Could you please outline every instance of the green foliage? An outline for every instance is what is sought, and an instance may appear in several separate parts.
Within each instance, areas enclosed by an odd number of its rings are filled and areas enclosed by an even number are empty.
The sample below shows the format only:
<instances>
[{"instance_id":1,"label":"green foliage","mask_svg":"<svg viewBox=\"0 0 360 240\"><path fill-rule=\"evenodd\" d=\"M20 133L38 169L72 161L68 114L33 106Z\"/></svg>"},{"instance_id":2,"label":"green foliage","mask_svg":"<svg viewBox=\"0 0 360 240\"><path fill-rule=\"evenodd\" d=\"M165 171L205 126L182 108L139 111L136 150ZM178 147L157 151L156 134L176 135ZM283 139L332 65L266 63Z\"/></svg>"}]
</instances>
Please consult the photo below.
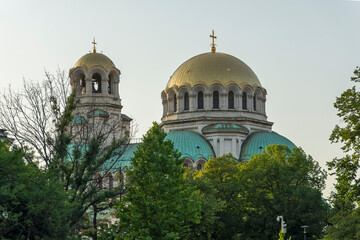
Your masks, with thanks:
<instances>
[{"instance_id":1,"label":"green foliage","mask_svg":"<svg viewBox=\"0 0 360 240\"><path fill-rule=\"evenodd\" d=\"M24 157L32 158L23 151L13 146L12 150L5 142L0 141L0 218L0 239L65 239L68 231L67 217L68 213L67 197L62 185L56 178L49 173L39 169L33 164L24 164Z\"/></svg>"},{"instance_id":2,"label":"green foliage","mask_svg":"<svg viewBox=\"0 0 360 240\"><path fill-rule=\"evenodd\" d=\"M126 195L117 207L117 215L120 220L120 233L116 235L116 239L181 239L190 223L199 222L199 217L200 205L199 200L192 187L188 186L183 177L184 170L181 166L182 160L179 153L173 149L173 143L169 140L165 141L166 133L163 132L158 124L154 123L153 126L144 137L143 143L137 149L132 160L132 167L127 172L128 182Z\"/></svg>"},{"instance_id":3,"label":"green foliage","mask_svg":"<svg viewBox=\"0 0 360 240\"><path fill-rule=\"evenodd\" d=\"M342 119L343 125L336 125L330 137L331 143L343 143L342 149L347 155L342 158L336 158L328 163L329 170L336 178L335 188L336 192L331 194L331 202L333 207L332 214L325 239L359 239L360 233L359 220L359 210L357 207L360 202L360 180L358 176L358 172L360 167L360 117L360 93L354 85L353 87L343 92L340 97L337 97L334 106L338 111L338 116ZM354 72L355 76L350 79L357 84L360 82L360 70L358 66Z\"/></svg>"},{"instance_id":4,"label":"green foliage","mask_svg":"<svg viewBox=\"0 0 360 240\"><path fill-rule=\"evenodd\" d=\"M52 183L55 189L61 188L63 196L58 198L60 202L58 206L66 206L58 216L62 218L62 222L58 224L59 228L69 228L69 234L62 233L60 237L53 237L52 239L70 238L77 239L81 231L89 233L88 236L96 240L98 228L96 216L105 210L112 209L115 197L119 195L121 189L114 189L110 190L99 187L99 179L93 179L100 172L115 171L112 163L104 165L111 157L114 163L126 149L123 145L127 139L127 135L121 140L112 142L110 146L104 142L111 132L113 126L106 120L94 123L99 130L91 125L78 126L77 132L73 134L71 129L76 128L72 125L73 113L76 108L77 100L75 96L75 89L68 97L68 81L62 71L57 78L46 72L47 79L42 84L24 81L24 93L19 94L9 90L9 94L3 94L0 102L1 106L0 125L8 129L20 146L31 146L33 151L37 153L44 165L41 171L33 164L34 158L25 153L21 158L30 164L24 166L19 165L19 172L33 171L32 178L39 182L43 181L42 189ZM25 182L23 178L19 177L18 187L13 188L35 189L29 196L39 200L39 211L47 212L42 208L40 196L33 196L37 192L33 182ZM22 205L24 209L32 206L33 201L25 199ZM43 219L45 228L53 223L44 214ZM11 217L20 218L24 214L15 212ZM11 198L3 198L3 205ZM49 200L58 196L49 194ZM88 209L93 209L91 216L87 213ZM53 227L56 235L57 228ZM1 172L0 182L3 177ZM3 151L9 151L3 147ZM52 205L49 201L50 210ZM4 210L0 208L0 212Z\"/></svg>"},{"instance_id":5,"label":"green foliage","mask_svg":"<svg viewBox=\"0 0 360 240\"><path fill-rule=\"evenodd\" d=\"M114 204L114 199L120 194L121 188L107 189L101 188L98 180L94 177L100 172L114 171L112 164L104 168L104 163L111 158L115 160L120 157L126 148L124 147L119 151L120 147L124 145L127 139L127 134L123 139L112 141L111 145L105 147L104 142L105 136L101 134L86 139L77 138L69 134L68 128L72 122L73 118L73 111L76 109L75 90L69 97L64 111L56 124L57 132L57 137L55 141L54 148L55 154L49 166L50 171L56 174L64 182L64 188L67 192L69 205L71 206L68 220L72 235L81 230L82 234L96 239L98 230L97 221L98 214L105 210L111 209ZM58 108L52 107L56 110Z\"/></svg>"},{"instance_id":6,"label":"green foliage","mask_svg":"<svg viewBox=\"0 0 360 240\"><path fill-rule=\"evenodd\" d=\"M238 163L230 154L211 159L205 165L204 171L196 173L188 170L186 179L197 189L202 201L201 221L197 224L192 224L189 229L188 239L276 239L280 226L276 219L277 215L283 215L288 225L288 236L302 236L300 226L306 224L311 226L311 234L307 239L315 239L321 235L326 217L327 205L321 197L321 190L324 186L326 174L313 159L298 148L291 150L283 145L267 146L266 151L255 156L248 162Z\"/></svg>"},{"instance_id":7,"label":"green foliage","mask_svg":"<svg viewBox=\"0 0 360 240\"><path fill-rule=\"evenodd\" d=\"M246 211L246 225L245 229L248 239L258 239L263 238L269 239L278 233L279 224L275 220L277 215L283 215L288 225L287 235L294 237L301 235L301 231L300 226L305 225L311 226L311 234L307 239L316 239L321 236L327 211L327 204L322 200L321 191L325 184L326 173L319 166L310 156L306 156L304 152L298 148L291 150L287 147L283 145L274 145L266 147L266 151L251 158L250 162L241 165L241 173L242 181L245 185L244 199L248 204Z\"/></svg>"},{"instance_id":8,"label":"green foliage","mask_svg":"<svg viewBox=\"0 0 360 240\"><path fill-rule=\"evenodd\" d=\"M280 231L279 234L279 240L285 240L285 235L287 235L283 232L285 231ZM291 240L291 236L290 238L287 240Z\"/></svg>"},{"instance_id":9,"label":"green foliage","mask_svg":"<svg viewBox=\"0 0 360 240\"><path fill-rule=\"evenodd\" d=\"M199 223L194 223L190 224L188 229L186 235L185 239L197 239L201 240L212 239L216 230L216 224L220 218L218 215L222 210L225 206L225 201L221 200L218 196L219 192L216 188L207 178L203 177L198 177L197 174L201 175L202 172L199 172L191 168L186 168L185 178L190 185L196 188L196 191L199 195L201 202L201 211L200 213L201 219Z\"/></svg>"},{"instance_id":10,"label":"green foliage","mask_svg":"<svg viewBox=\"0 0 360 240\"><path fill-rule=\"evenodd\" d=\"M347 90L342 93L340 97L337 97L334 106L338 111L337 115L341 118L345 125L343 126L336 125L330 137L330 141L338 143L339 142L344 144L342 148L345 152L352 152L353 158L358 160L360 151L360 113L360 92L356 88L356 86L351 87L353 88ZM356 83L360 82L360 70L358 66L354 72L355 76L350 79Z\"/></svg>"},{"instance_id":11,"label":"green foliage","mask_svg":"<svg viewBox=\"0 0 360 240\"><path fill-rule=\"evenodd\" d=\"M217 212L216 216L217 218L213 226L213 230L212 239L230 239L242 230L243 210L242 212L243 204L241 197L239 197L239 193L243 192L243 185L239 181L239 164L231 154L227 154L217 158L212 158L205 166L203 172L200 172L198 176L201 177L215 188L217 192L216 191L215 197L220 204L221 210Z\"/></svg>"},{"instance_id":12,"label":"green foliage","mask_svg":"<svg viewBox=\"0 0 360 240\"><path fill-rule=\"evenodd\" d=\"M356 208L353 212L345 211L340 210L332 217L331 222L334 225L330 225L327 229L327 234L324 239L325 240L329 240L352 239L360 239L360 209Z\"/></svg>"}]
</instances>

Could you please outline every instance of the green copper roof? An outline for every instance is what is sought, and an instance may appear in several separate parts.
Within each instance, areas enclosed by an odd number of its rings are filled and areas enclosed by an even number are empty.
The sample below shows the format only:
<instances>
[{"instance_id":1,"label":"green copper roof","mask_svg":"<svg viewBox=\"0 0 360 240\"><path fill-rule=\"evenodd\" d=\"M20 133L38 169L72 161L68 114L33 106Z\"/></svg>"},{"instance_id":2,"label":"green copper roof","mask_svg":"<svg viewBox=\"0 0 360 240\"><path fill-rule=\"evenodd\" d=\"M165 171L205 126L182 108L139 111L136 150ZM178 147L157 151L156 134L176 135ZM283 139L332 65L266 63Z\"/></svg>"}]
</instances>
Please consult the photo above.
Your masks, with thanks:
<instances>
[{"instance_id":1,"label":"green copper roof","mask_svg":"<svg viewBox=\"0 0 360 240\"><path fill-rule=\"evenodd\" d=\"M105 111L98 109L94 109L96 110L93 110L87 113L88 116L108 116L109 114Z\"/></svg>"},{"instance_id":2,"label":"green copper roof","mask_svg":"<svg viewBox=\"0 0 360 240\"><path fill-rule=\"evenodd\" d=\"M77 143L73 142L67 145L66 154L66 160L71 162L73 161L74 151L79 151L82 157L86 152L87 148L87 145L83 143Z\"/></svg>"},{"instance_id":3,"label":"green copper roof","mask_svg":"<svg viewBox=\"0 0 360 240\"><path fill-rule=\"evenodd\" d=\"M86 119L82 116L75 116L72 122L74 124L82 124L86 122Z\"/></svg>"},{"instance_id":4,"label":"green copper roof","mask_svg":"<svg viewBox=\"0 0 360 240\"><path fill-rule=\"evenodd\" d=\"M210 157L216 157L211 146L204 137L197 133L189 131L175 131L167 134L166 140L171 140L174 144L174 148L181 152L183 158L189 158L195 162L197 159L202 158L209 160Z\"/></svg>"},{"instance_id":5,"label":"green copper roof","mask_svg":"<svg viewBox=\"0 0 360 240\"><path fill-rule=\"evenodd\" d=\"M240 160L250 160L250 157L256 154L260 154L263 151L265 151L266 146L271 145L285 145L291 149L295 147L297 147L290 140L283 136L278 134L275 132L253 132L246 138L242 145L240 156Z\"/></svg>"},{"instance_id":6,"label":"green copper roof","mask_svg":"<svg viewBox=\"0 0 360 240\"><path fill-rule=\"evenodd\" d=\"M129 144L118 149L116 154L103 164L103 169L111 169L113 172L121 169L121 171L125 171L127 166L128 168L131 164L131 160L134 156L134 152L136 151L139 144L138 143L136 144Z\"/></svg>"},{"instance_id":7,"label":"green copper roof","mask_svg":"<svg viewBox=\"0 0 360 240\"><path fill-rule=\"evenodd\" d=\"M125 114L121 114L121 119L127 121L131 121L134 120Z\"/></svg>"},{"instance_id":8,"label":"green copper roof","mask_svg":"<svg viewBox=\"0 0 360 240\"><path fill-rule=\"evenodd\" d=\"M126 169L126 167L129 167L131 163L131 159L134 155L134 153L136 150L139 144L129 144L124 146L123 146L116 150L115 151L113 156L103 164L102 171L100 172L111 170L109 171L115 172L121 169L121 171L127 170ZM66 159L69 161L73 161L73 156L74 150L77 150L81 152L82 157L84 157L86 153L88 146L85 144L80 144L72 143L67 146L67 154Z\"/></svg>"},{"instance_id":9,"label":"green copper roof","mask_svg":"<svg viewBox=\"0 0 360 240\"><path fill-rule=\"evenodd\" d=\"M221 132L230 132L243 133L248 134L249 132L249 130L243 126L233 123L218 123L216 124L211 124L207 126L206 126L202 129L202 133L206 133Z\"/></svg>"}]
</instances>

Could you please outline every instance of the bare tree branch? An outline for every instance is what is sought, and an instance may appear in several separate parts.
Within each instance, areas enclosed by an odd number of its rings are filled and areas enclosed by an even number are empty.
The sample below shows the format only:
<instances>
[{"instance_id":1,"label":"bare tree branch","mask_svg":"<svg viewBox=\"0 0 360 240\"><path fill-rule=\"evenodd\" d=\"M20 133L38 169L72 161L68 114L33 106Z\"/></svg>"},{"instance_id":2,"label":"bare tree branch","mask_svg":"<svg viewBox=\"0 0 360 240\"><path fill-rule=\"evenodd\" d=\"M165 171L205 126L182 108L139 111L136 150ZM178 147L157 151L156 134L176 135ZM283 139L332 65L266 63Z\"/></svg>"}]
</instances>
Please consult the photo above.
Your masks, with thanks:
<instances>
[{"instance_id":1,"label":"bare tree branch","mask_svg":"<svg viewBox=\"0 0 360 240\"><path fill-rule=\"evenodd\" d=\"M66 104L66 100L70 92L70 87L69 80L65 75L65 71L58 70L55 76L45 70L45 79L41 82L28 81L24 79L23 84L23 88L16 93L9 85L9 89L0 94L0 128L6 129L19 145L23 147L28 147L35 150L38 157L48 166L53 156L53 146L48 144L55 141L56 133L56 128L55 124L59 121L60 114L64 109ZM54 111L54 106L51 99L56 99L56 111Z\"/></svg>"}]
</instances>

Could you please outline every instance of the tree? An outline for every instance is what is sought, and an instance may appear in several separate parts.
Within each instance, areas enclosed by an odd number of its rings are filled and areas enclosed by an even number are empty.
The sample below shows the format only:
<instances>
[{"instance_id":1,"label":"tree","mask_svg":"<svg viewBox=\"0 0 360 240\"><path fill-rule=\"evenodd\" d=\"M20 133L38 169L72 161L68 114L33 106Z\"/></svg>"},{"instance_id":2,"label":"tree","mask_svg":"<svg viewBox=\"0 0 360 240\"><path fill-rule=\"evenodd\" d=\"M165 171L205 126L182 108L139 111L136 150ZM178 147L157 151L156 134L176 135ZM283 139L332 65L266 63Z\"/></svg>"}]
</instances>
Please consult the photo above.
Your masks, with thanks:
<instances>
[{"instance_id":1,"label":"tree","mask_svg":"<svg viewBox=\"0 0 360 240\"><path fill-rule=\"evenodd\" d=\"M247 204L245 211L245 231L243 239L274 239L279 230L279 223L275 221L276 216L283 215L288 226L287 235L293 238L302 234L299 226L306 225L311 226L311 233L309 230L308 239L318 239L322 234L327 211L327 205L322 198L321 190L325 187L326 172L320 168L318 163L308 156L299 148L290 149L283 145L273 145L266 147L265 151L258 155L253 156L249 162L241 164L241 175L246 191L243 195L244 200Z\"/></svg>"},{"instance_id":2,"label":"tree","mask_svg":"<svg viewBox=\"0 0 360 240\"><path fill-rule=\"evenodd\" d=\"M73 112L76 107L75 91L74 90L68 99L65 109L56 125L57 134L54 143L54 155L49 165L49 171L54 172L64 183L64 187L68 195L72 209L71 214L68 220L72 233L77 233L82 229L85 234L96 240L98 231L97 218L99 212L106 210L112 209L115 197L121 193L122 189L118 188L108 189L102 187L102 182L105 174L96 177L101 171L105 173L110 172L119 171L115 167L120 157L126 150L126 145L128 141L127 134L121 140L113 140L110 145L105 145L104 140L108 137L109 129L105 131L98 131L98 135L82 137L82 134L73 135L69 133L68 129L73 119ZM89 209L92 209L91 219L84 221L88 224L83 224L83 217ZM92 126L84 125L85 128Z\"/></svg>"},{"instance_id":3,"label":"tree","mask_svg":"<svg viewBox=\"0 0 360 240\"><path fill-rule=\"evenodd\" d=\"M267 147L265 151L258 155L253 156L249 162L237 162L230 154L211 159L205 164L204 171L200 171L195 177L187 177L188 181L192 182L200 193L203 209L201 214L202 218L199 224L191 224L189 232L192 236L188 239L276 239L281 225L276 220L276 216L283 215L289 227L287 237L302 236L300 225L311 225L311 232L308 238L315 239L321 235L327 211L327 205L321 197L321 192L325 183L326 174L313 159L298 148L291 150L287 147L282 145L273 145ZM210 203L209 213L205 212L205 205ZM206 236L204 229L211 234Z\"/></svg>"},{"instance_id":4,"label":"tree","mask_svg":"<svg viewBox=\"0 0 360 240\"><path fill-rule=\"evenodd\" d=\"M34 82L24 81L23 89L18 93L10 89L0 95L0 128L7 129L17 144L23 148L29 148L34 151L39 164L43 167L43 171L56 177L63 182L63 186L68 197L66 201L69 205L70 213L65 224L70 228L71 233L77 233L83 228L91 228L91 236L96 240L97 230L97 214L104 209L111 209L114 203L113 198L120 193L121 189L105 189L100 186L106 174L101 174L98 179L94 177L100 172L107 173L119 171L114 167L125 149L128 141L128 135L124 133L124 139L114 140L109 144L105 143L110 134L119 126L111 120L112 116L108 116L101 122L96 121L96 134L89 134L94 128L95 118L89 118L79 124L73 124L78 102L73 91L71 95L69 80L65 76L65 72L59 70L55 76L45 71L46 79L41 82ZM91 217L91 224L87 226L83 225L85 213L91 208L95 209ZM27 163L33 164L34 158L26 158Z\"/></svg>"},{"instance_id":5,"label":"tree","mask_svg":"<svg viewBox=\"0 0 360 240\"><path fill-rule=\"evenodd\" d=\"M33 163L27 164L23 163L25 158L32 158L34 157L13 145L12 150L7 143L0 141L0 233L0 239L66 239L69 228L67 223L67 219L70 214L68 210L67 197L66 193L63 189L62 183L58 179L47 172L39 169Z\"/></svg>"},{"instance_id":6,"label":"tree","mask_svg":"<svg viewBox=\"0 0 360 240\"><path fill-rule=\"evenodd\" d=\"M187 180L194 186L195 186L200 195L202 204L201 219L199 223L191 224L187 235L187 239L232 239L237 233L241 231L242 221L243 215L241 209L243 204L238 196L242 191L241 184L238 184L239 164L230 154L215 158L210 158L204 167L204 171L198 171L196 175L192 171L188 170Z\"/></svg>"},{"instance_id":7,"label":"tree","mask_svg":"<svg viewBox=\"0 0 360 240\"><path fill-rule=\"evenodd\" d=\"M187 185L183 177L184 170L181 166L182 162L180 155L173 147L173 143L169 140L165 140L166 135L156 122L144 137L143 142L134 154L131 167L127 172L128 182L126 187L127 193L117 207L117 216L120 220L120 232L117 234L116 239L179 239L183 237L189 223L198 222L199 218L200 204L197 196L194 192L193 188Z\"/></svg>"},{"instance_id":8,"label":"tree","mask_svg":"<svg viewBox=\"0 0 360 240\"><path fill-rule=\"evenodd\" d=\"M45 70L45 80L41 82L32 82L24 80L22 90L18 92L13 91L9 86L9 90L0 94L0 128L7 130L15 140L16 143L23 147L26 146L34 149L36 153L44 162L47 166L51 162L54 152L52 143L56 137L56 123L58 123L62 113L65 109L67 98L71 93L69 81L65 74L65 71L58 70L56 74L51 74Z\"/></svg>"},{"instance_id":9,"label":"tree","mask_svg":"<svg viewBox=\"0 0 360 240\"><path fill-rule=\"evenodd\" d=\"M331 199L333 209L326 237L325 239L360 239L359 216L359 210L357 206L360 204L360 179L358 173L360 164L360 93L354 85L353 87L343 92L340 97L337 97L334 106L338 111L337 115L340 117L343 123L342 125L336 125L330 137L331 143L343 143L342 149L347 155L342 158L336 158L328 163L329 170L332 171L330 175L335 175L336 179L335 190L332 194ZM356 84L360 82L360 70L358 66L354 72L355 76L350 79Z\"/></svg>"}]
</instances>

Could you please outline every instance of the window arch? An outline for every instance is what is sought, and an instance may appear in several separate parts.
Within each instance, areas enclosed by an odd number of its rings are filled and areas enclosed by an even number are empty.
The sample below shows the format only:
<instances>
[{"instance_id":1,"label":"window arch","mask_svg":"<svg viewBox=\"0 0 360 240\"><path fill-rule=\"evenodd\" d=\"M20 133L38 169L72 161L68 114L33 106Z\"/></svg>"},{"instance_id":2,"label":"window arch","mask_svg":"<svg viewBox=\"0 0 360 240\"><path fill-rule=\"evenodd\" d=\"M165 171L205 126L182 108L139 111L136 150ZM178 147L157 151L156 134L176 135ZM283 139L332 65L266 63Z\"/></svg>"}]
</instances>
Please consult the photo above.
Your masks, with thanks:
<instances>
[{"instance_id":1,"label":"window arch","mask_svg":"<svg viewBox=\"0 0 360 240\"><path fill-rule=\"evenodd\" d=\"M242 109L246 110L247 108L247 95L245 91L242 96Z\"/></svg>"},{"instance_id":2,"label":"window arch","mask_svg":"<svg viewBox=\"0 0 360 240\"><path fill-rule=\"evenodd\" d=\"M108 89L108 94L112 94L112 79L111 75L109 75L108 80L108 88L107 91Z\"/></svg>"},{"instance_id":3,"label":"window arch","mask_svg":"<svg viewBox=\"0 0 360 240\"><path fill-rule=\"evenodd\" d=\"M81 95L85 95L86 93L86 82L85 77L83 74L80 78L80 83Z\"/></svg>"},{"instance_id":4,"label":"window arch","mask_svg":"<svg viewBox=\"0 0 360 240\"><path fill-rule=\"evenodd\" d=\"M189 94L186 92L184 95L184 110L189 110Z\"/></svg>"},{"instance_id":5,"label":"window arch","mask_svg":"<svg viewBox=\"0 0 360 240\"><path fill-rule=\"evenodd\" d=\"M198 163L196 168L198 169L196 170L202 170L202 168L203 168L201 163Z\"/></svg>"},{"instance_id":6,"label":"window arch","mask_svg":"<svg viewBox=\"0 0 360 240\"><path fill-rule=\"evenodd\" d=\"M113 189L113 176L110 174L108 177L108 182L109 186L108 184L109 190L111 190Z\"/></svg>"},{"instance_id":7,"label":"window arch","mask_svg":"<svg viewBox=\"0 0 360 240\"><path fill-rule=\"evenodd\" d=\"M102 189L103 187L102 176L99 174L97 177L97 184L99 189Z\"/></svg>"},{"instance_id":8,"label":"window arch","mask_svg":"<svg viewBox=\"0 0 360 240\"><path fill-rule=\"evenodd\" d=\"M229 91L228 96L228 109L234 109L234 93L233 91Z\"/></svg>"},{"instance_id":9,"label":"window arch","mask_svg":"<svg viewBox=\"0 0 360 240\"><path fill-rule=\"evenodd\" d=\"M214 91L213 94L213 109L219 109L219 93L218 91Z\"/></svg>"},{"instance_id":10,"label":"window arch","mask_svg":"<svg viewBox=\"0 0 360 240\"><path fill-rule=\"evenodd\" d=\"M204 92L200 91L198 93L198 100L197 98L198 102L198 109L202 109L204 108L204 104L203 93Z\"/></svg>"},{"instance_id":11,"label":"window arch","mask_svg":"<svg viewBox=\"0 0 360 240\"><path fill-rule=\"evenodd\" d=\"M100 74L96 73L94 75L93 73L92 80L92 92L95 93L101 93L101 78Z\"/></svg>"},{"instance_id":12,"label":"window arch","mask_svg":"<svg viewBox=\"0 0 360 240\"><path fill-rule=\"evenodd\" d=\"M178 111L177 110L177 96L178 95L174 94L174 102L173 106L174 108L174 112Z\"/></svg>"},{"instance_id":13,"label":"window arch","mask_svg":"<svg viewBox=\"0 0 360 240\"><path fill-rule=\"evenodd\" d=\"M256 95L254 95L253 100L253 105L254 111L257 111L257 105L256 107L257 102L256 99Z\"/></svg>"}]
</instances>

